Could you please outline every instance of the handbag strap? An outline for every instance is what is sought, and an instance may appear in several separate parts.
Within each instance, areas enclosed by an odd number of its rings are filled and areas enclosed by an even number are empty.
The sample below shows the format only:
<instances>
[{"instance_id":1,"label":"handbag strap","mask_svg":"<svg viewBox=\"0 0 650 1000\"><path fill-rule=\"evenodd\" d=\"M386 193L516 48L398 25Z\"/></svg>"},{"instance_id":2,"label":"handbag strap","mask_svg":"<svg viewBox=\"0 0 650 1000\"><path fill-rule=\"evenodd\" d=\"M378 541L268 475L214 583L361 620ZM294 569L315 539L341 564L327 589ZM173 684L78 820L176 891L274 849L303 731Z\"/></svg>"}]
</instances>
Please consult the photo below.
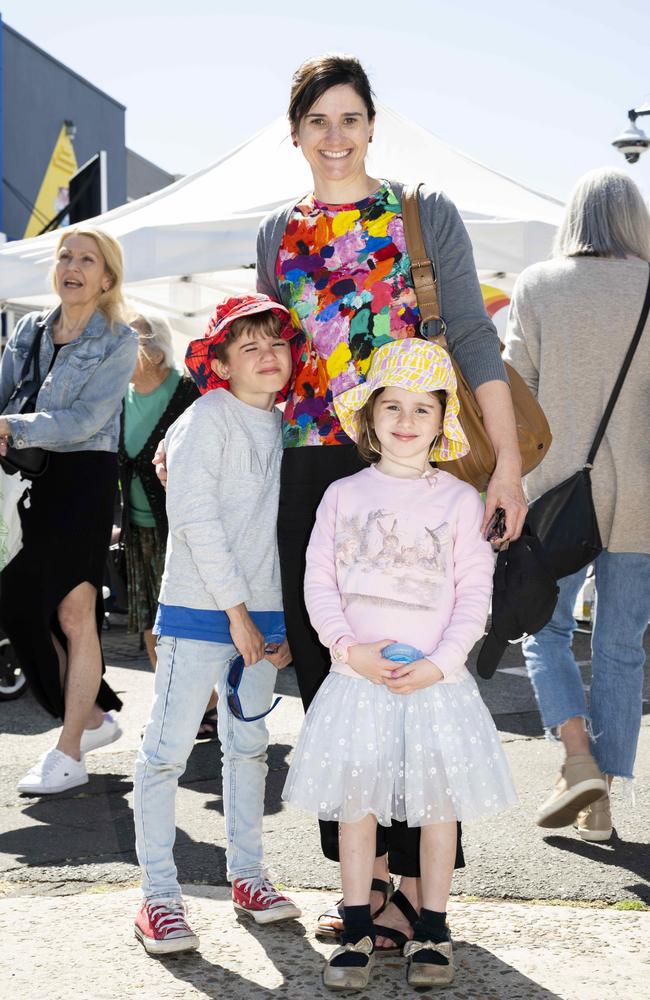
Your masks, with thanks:
<instances>
[{"instance_id":1,"label":"handbag strap","mask_svg":"<svg viewBox=\"0 0 650 1000\"><path fill-rule=\"evenodd\" d=\"M19 390L26 379L33 364L34 364L34 376L32 381L40 387L40 348L48 314L44 314L35 322L36 332L26 356L20 377L14 390L14 394Z\"/></svg>"},{"instance_id":2,"label":"handbag strap","mask_svg":"<svg viewBox=\"0 0 650 1000\"><path fill-rule=\"evenodd\" d=\"M650 310L650 263L649 265L649 274L645 297L635 332L624 359L622 366L603 415L587 458L585 468L589 469L593 467L594 460L605 433L614 408L619 396L645 326Z\"/></svg>"},{"instance_id":3,"label":"handbag strap","mask_svg":"<svg viewBox=\"0 0 650 1000\"><path fill-rule=\"evenodd\" d=\"M422 323L435 323L438 334L443 333L447 326L440 315L435 268L427 253L422 232L419 208L419 190L421 183L404 188L402 195L402 216L406 246L410 261L412 278Z\"/></svg>"}]
</instances>

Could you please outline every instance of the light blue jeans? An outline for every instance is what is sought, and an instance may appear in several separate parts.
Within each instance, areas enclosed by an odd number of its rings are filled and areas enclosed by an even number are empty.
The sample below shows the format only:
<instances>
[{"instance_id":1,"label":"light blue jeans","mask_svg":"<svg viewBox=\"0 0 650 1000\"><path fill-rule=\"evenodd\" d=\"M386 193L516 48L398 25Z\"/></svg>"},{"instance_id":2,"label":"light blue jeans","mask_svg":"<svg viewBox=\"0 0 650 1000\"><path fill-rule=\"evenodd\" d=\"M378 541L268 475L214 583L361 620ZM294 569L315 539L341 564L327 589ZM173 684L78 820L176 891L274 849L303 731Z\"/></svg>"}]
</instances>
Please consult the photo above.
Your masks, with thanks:
<instances>
[{"instance_id":1,"label":"light blue jeans","mask_svg":"<svg viewBox=\"0 0 650 1000\"><path fill-rule=\"evenodd\" d=\"M134 786L134 811L137 856L142 870L142 887L145 898L181 898L173 852L176 831L175 818L175 798L179 779L184 772L207 703L215 684L218 692L218 732L222 750L223 804L227 838L226 856L228 880L266 874L263 860L262 827L267 760L268 732L264 719L254 722L241 722L228 710L226 685L229 661L237 652L234 645L162 636L158 642L153 705L141 748L136 759ZM271 706L277 671L267 659L245 669L239 689L244 712L249 716L265 712Z\"/></svg>"},{"instance_id":2,"label":"light blue jeans","mask_svg":"<svg viewBox=\"0 0 650 1000\"><path fill-rule=\"evenodd\" d=\"M533 685L547 735L552 737L558 727L572 717L584 717L593 742L593 753L601 772L611 775L632 779L641 719L645 656L644 637L650 616L650 555L631 553L611 553L605 550L595 560L596 607L592 633L592 675L589 713L580 671L572 652L572 640L575 623L573 612L576 597L586 577L587 568L559 581L560 594L553 618L539 633L524 640L523 649L529 676Z\"/></svg>"}]
</instances>

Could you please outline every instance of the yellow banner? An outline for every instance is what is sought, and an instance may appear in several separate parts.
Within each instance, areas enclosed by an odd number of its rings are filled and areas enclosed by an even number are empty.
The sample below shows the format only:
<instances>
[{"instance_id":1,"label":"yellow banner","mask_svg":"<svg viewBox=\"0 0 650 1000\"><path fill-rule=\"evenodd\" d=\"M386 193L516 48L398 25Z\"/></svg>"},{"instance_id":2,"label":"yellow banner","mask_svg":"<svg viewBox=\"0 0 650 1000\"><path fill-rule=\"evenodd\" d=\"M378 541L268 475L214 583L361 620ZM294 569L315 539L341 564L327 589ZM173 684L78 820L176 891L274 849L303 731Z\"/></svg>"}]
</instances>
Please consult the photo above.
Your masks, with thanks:
<instances>
[{"instance_id":1,"label":"yellow banner","mask_svg":"<svg viewBox=\"0 0 650 1000\"><path fill-rule=\"evenodd\" d=\"M77 161L72 143L66 132L66 128L64 124L61 129L41 185L32 214L24 234L24 239L38 235L47 223L68 204L69 196L68 189L70 180L77 169Z\"/></svg>"}]
</instances>

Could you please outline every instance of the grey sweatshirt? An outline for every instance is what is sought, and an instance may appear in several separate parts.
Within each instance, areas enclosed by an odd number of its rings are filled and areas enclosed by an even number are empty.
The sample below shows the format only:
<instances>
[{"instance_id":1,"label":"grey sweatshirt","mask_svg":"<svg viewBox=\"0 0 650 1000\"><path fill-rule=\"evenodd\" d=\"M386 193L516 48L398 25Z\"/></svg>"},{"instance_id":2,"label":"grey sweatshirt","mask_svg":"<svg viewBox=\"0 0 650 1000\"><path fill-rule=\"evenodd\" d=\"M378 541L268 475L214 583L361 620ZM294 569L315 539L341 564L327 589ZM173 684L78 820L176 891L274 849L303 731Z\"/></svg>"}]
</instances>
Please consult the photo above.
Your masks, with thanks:
<instances>
[{"instance_id":1,"label":"grey sweatshirt","mask_svg":"<svg viewBox=\"0 0 650 1000\"><path fill-rule=\"evenodd\" d=\"M422 187L420 191L420 216L424 243L437 275L440 314L447 324L446 336L450 351L473 389L490 380L507 381L496 330L486 312L475 267L470 239L455 205L442 193ZM275 269L279 248L288 222L295 206L294 201L272 212L261 222L257 243L257 289L277 301L282 301ZM395 181L388 181L396 196L401 200L404 185Z\"/></svg>"},{"instance_id":2,"label":"grey sweatshirt","mask_svg":"<svg viewBox=\"0 0 650 1000\"><path fill-rule=\"evenodd\" d=\"M270 412L250 406L221 388L208 392L187 409L166 433L165 444L168 470L167 503L169 531L160 603L196 609L223 610L244 602L249 611L282 611L279 563L276 540L281 454L281 413L276 409Z\"/></svg>"}]
</instances>

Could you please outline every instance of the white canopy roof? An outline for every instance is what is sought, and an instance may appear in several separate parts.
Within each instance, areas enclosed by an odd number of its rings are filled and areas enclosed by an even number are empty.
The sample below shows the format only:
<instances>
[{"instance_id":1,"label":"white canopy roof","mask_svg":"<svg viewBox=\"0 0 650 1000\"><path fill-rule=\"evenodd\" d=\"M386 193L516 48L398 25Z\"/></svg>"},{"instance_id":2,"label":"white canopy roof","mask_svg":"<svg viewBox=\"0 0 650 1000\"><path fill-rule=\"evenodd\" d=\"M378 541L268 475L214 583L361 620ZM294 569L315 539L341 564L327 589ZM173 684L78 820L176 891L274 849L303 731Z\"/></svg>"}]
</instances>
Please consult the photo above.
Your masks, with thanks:
<instances>
[{"instance_id":1,"label":"white canopy roof","mask_svg":"<svg viewBox=\"0 0 650 1000\"><path fill-rule=\"evenodd\" d=\"M261 219L268 211L310 190L311 178L306 162L290 143L286 118L277 120L212 165L138 201L131 202L92 220L120 239L125 253L127 290L141 302L150 299L177 316L197 316L210 310L219 289L251 287L254 275L232 270L254 264L256 232ZM525 266L547 256L562 207L558 200L530 189L457 152L429 132L386 107L380 106L368 163L369 173L410 183L421 180L445 191L457 204L472 239L477 267L492 272L520 272ZM47 276L59 231L31 239L9 243L0 249L0 301L42 295L47 289ZM222 283L214 271L229 271Z\"/></svg>"}]
</instances>

